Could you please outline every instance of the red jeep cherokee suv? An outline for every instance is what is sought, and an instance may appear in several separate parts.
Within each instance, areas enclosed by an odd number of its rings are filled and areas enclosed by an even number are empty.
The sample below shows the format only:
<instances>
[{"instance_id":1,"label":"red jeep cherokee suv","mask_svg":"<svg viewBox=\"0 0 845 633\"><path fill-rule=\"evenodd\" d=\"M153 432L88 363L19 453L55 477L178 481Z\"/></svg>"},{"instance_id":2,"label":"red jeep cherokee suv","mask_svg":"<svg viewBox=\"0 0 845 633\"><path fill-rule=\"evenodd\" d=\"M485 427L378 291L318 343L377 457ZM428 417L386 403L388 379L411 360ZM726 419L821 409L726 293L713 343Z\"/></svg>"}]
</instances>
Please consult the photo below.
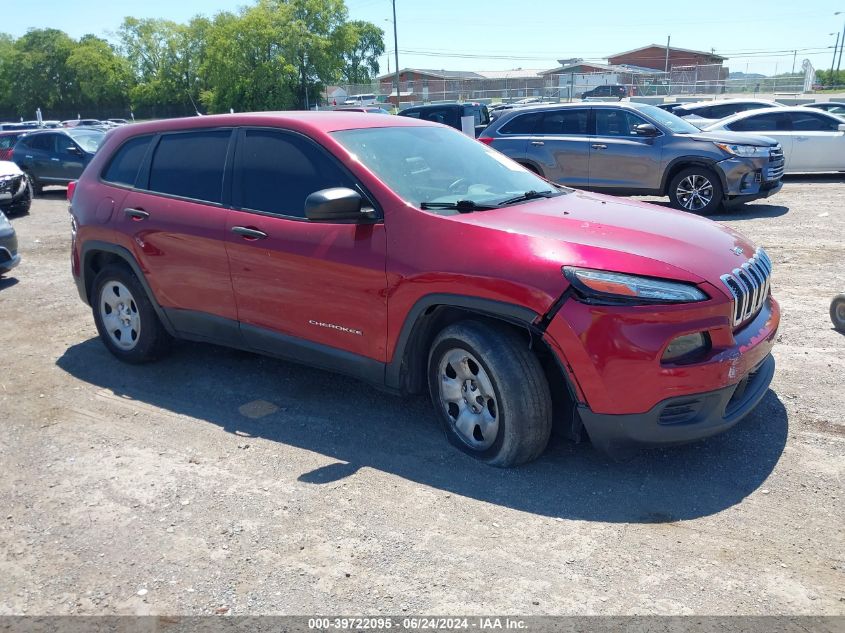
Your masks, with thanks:
<instances>
[{"instance_id":1,"label":"red jeep cherokee suv","mask_svg":"<svg viewBox=\"0 0 845 633\"><path fill-rule=\"evenodd\" d=\"M161 356L174 338L206 341L277 356L351 375L400 395L428 390L449 440L468 453L492 465L509 466L535 459L546 447L554 422L576 439L584 429L595 445L610 452L632 445L682 443L724 431L750 412L764 395L775 371L771 351L779 320L779 307L770 294L771 263L766 254L733 231L707 219L651 205L551 185L494 150L450 128L409 118L329 112L221 115L138 124L112 130L72 193L73 273L82 299L91 305L96 326L106 347L121 360L140 363Z\"/></svg>"}]
</instances>

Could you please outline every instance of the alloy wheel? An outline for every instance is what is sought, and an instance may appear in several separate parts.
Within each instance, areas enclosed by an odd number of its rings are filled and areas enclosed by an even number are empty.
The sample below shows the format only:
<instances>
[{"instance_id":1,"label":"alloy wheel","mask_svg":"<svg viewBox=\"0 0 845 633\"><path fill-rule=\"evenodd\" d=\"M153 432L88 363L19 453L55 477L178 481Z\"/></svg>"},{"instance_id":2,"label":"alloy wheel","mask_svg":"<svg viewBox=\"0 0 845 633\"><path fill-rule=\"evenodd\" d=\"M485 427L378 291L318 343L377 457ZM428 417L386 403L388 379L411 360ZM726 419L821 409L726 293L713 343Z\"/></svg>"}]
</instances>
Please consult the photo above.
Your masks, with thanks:
<instances>
[{"instance_id":1,"label":"alloy wheel","mask_svg":"<svg viewBox=\"0 0 845 633\"><path fill-rule=\"evenodd\" d=\"M713 186L709 179L699 174L690 174L681 180L678 184L676 190L676 195L682 207L690 211L699 211L710 204L714 196Z\"/></svg>"}]
</instances>

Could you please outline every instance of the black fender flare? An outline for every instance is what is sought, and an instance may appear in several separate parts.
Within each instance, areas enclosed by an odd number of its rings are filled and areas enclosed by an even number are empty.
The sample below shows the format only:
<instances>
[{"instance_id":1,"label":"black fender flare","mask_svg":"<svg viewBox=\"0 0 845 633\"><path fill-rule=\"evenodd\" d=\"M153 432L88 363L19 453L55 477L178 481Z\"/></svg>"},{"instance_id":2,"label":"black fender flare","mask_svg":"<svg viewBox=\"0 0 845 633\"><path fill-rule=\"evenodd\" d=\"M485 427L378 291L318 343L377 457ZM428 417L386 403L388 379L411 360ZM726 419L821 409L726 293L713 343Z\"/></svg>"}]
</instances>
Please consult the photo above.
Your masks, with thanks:
<instances>
[{"instance_id":1,"label":"black fender flare","mask_svg":"<svg viewBox=\"0 0 845 633\"><path fill-rule=\"evenodd\" d=\"M527 307L497 300L465 295L441 293L435 293L420 297L406 315L396 343L391 361L385 365L385 385L388 389L402 391L406 370L404 363L408 355L409 345L413 345L416 334L425 314L434 308L440 307L461 309L471 313L493 318L524 327L530 330L542 315Z\"/></svg>"},{"instance_id":2,"label":"black fender flare","mask_svg":"<svg viewBox=\"0 0 845 633\"><path fill-rule=\"evenodd\" d=\"M159 319L170 335L176 336L175 329L153 293L140 266L131 252L126 248L112 243L95 240L85 241L81 248L81 265L78 289L82 299L91 306L91 299L89 295L90 285L94 280L86 278L90 271L89 260L94 254L102 252L108 253L117 257L127 264L141 284Z\"/></svg>"}]
</instances>

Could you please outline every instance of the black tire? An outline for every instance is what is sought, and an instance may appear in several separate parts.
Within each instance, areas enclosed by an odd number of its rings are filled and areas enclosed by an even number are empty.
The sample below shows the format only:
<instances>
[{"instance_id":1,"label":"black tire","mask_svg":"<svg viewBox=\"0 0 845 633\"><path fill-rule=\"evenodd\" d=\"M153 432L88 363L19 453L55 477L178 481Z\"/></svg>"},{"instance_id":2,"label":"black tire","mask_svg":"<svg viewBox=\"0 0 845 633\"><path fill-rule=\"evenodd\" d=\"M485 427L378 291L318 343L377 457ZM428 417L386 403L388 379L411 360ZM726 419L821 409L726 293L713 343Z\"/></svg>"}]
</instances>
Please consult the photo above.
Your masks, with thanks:
<instances>
[{"instance_id":1,"label":"black tire","mask_svg":"<svg viewBox=\"0 0 845 633\"><path fill-rule=\"evenodd\" d=\"M36 197L43 194L43 184L39 183L37 179L28 172L24 172L26 176L29 181L31 190L32 197Z\"/></svg>"},{"instance_id":2,"label":"black tire","mask_svg":"<svg viewBox=\"0 0 845 633\"><path fill-rule=\"evenodd\" d=\"M671 206L677 209L703 215L711 215L722 207L724 194L720 179L712 170L702 166L693 166L683 169L673 176L669 184L667 193L669 197ZM699 195L684 196L678 191L683 182L685 186L684 190L692 191L697 189ZM707 203L702 206L698 206L705 196L709 196ZM696 186L688 187L692 183Z\"/></svg>"},{"instance_id":3,"label":"black tire","mask_svg":"<svg viewBox=\"0 0 845 633\"><path fill-rule=\"evenodd\" d=\"M93 285L91 300L94 319L100 338L111 353L124 362L136 364L152 361L165 355L169 350L172 339L160 322L153 306L137 277L127 266L117 265L110 265L103 268L96 276ZM136 319L138 324L137 330L131 327L131 332L135 334L123 339L130 348L123 348L114 338L120 328L115 329L104 322L104 293L113 292L121 284L128 292L126 304L127 318Z\"/></svg>"},{"instance_id":4,"label":"black tire","mask_svg":"<svg viewBox=\"0 0 845 633\"><path fill-rule=\"evenodd\" d=\"M834 327L838 331L845 333L845 294L838 294L832 301L830 307L830 317Z\"/></svg>"},{"instance_id":5,"label":"black tire","mask_svg":"<svg viewBox=\"0 0 845 633\"><path fill-rule=\"evenodd\" d=\"M509 467L528 462L538 457L546 449L552 429L552 404L549 386L539 361L529 349L526 340L510 328L473 320L466 320L447 326L433 341L429 355L428 381L432 401L448 440L464 452L492 466ZM470 423L472 438L467 440L458 429L456 422L457 401L450 401L442 395L441 385L450 382L462 386L462 393L469 395L469 387L476 395L480 412L470 414L468 402L472 402L473 413L476 405L473 398L463 398L464 411L472 421L479 415L487 417L495 424L495 432L484 438L480 424ZM466 353L468 375L478 379L477 392L471 384L468 388L460 375L451 377L449 358L463 357ZM492 399L484 397L492 386ZM471 371L477 359L477 371ZM440 370L446 362L445 373Z\"/></svg>"}]
</instances>

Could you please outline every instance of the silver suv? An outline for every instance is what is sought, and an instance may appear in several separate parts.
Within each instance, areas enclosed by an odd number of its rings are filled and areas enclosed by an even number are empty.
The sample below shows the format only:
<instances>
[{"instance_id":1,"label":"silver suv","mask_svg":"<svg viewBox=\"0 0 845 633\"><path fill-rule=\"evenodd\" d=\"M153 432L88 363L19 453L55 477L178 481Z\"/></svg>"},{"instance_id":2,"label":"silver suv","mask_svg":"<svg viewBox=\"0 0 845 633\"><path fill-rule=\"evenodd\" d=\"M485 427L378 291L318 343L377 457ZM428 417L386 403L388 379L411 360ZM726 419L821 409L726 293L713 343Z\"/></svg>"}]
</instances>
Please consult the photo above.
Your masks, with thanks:
<instances>
[{"instance_id":1,"label":"silver suv","mask_svg":"<svg viewBox=\"0 0 845 633\"><path fill-rule=\"evenodd\" d=\"M574 187L623 195L667 195L673 207L706 215L722 207L770 196L780 190L784 164L783 153L778 143L767 137L721 132L704 132L669 112L650 105L631 103L574 103L531 107L504 113L482 133L479 139L549 180Z\"/></svg>"}]
</instances>

